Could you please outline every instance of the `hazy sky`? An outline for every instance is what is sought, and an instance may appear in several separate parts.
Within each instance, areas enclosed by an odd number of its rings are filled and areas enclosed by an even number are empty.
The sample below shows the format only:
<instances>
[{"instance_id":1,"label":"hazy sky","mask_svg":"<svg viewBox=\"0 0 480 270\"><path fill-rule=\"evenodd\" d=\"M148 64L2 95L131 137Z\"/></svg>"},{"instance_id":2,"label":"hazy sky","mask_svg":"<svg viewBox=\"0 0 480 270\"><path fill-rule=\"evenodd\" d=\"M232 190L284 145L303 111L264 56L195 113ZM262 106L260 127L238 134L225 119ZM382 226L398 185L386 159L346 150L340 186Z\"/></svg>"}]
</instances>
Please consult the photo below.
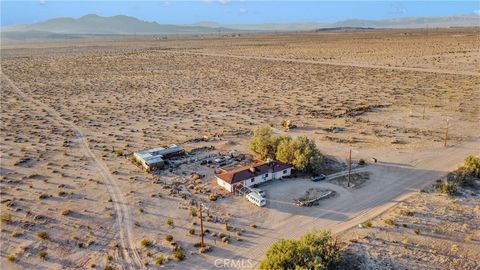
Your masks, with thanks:
<instances>
[{"instance_id":1,"label":"hazy sky","mask_svg":"<svg viewBox=\"0 0 480 270\"><path fill-rule=\"evenodd\" d=\"M320 22L329 22L354 18L363 19L378 19L408 16L439 16L480 13L480 6L479 1L300 1L236 1L222 0L176 1L53 1L46 0L30 1L5 1L1 0L1 24L6 25L38 22L57 17L80 17L84 15L93 13L104 16L109 16L121 14L133 16L148 21L156 21L160 23L187 24L203 21L214 21L226 24L239 23L257 23L274 22L278 23L315 21Z\"/></svg>"}]
</instances>

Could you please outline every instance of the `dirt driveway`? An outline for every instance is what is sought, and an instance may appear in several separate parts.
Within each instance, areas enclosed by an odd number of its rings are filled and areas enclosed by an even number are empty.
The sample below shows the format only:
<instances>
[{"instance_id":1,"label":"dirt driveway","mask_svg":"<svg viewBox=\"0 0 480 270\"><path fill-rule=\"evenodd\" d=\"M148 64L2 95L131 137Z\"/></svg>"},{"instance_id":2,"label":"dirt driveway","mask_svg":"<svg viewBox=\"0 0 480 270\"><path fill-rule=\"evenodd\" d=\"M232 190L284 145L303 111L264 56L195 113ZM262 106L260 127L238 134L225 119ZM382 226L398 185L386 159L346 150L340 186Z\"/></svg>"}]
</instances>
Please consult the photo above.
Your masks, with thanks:
<instances>
[{"instance_id":1,"label":"dirt driveway","mask_svg":"<svg viewBox=\"0 0 480 270\"><path fill-rule=\"evenodd\" d=\"M288 179L273 181L259 187L267 193L267 203L266 208L274 210L303 215L311 215L321 211L322 204L326 201L330 201L335 200L339 197L351 196L350 191L337 185L332 184L326 181L313 182L306 178L292 178ZM335 196L324 200L320 201L319 205L310 207L302 207L295 205L294 201L299 198L305 195L306 190L313 188L327 189L335 191Z\"/></svg>"}]
</instances>

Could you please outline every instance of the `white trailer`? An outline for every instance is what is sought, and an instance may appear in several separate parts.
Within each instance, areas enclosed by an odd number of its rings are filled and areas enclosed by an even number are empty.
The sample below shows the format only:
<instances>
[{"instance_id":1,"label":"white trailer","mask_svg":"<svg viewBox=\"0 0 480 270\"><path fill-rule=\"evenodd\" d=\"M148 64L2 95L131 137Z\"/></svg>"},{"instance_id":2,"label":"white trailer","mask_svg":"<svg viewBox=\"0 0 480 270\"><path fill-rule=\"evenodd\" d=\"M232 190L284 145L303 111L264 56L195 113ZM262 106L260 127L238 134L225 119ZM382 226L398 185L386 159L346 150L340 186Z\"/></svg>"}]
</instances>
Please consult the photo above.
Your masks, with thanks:
<instances>
[{"instance_id":1,"label":"white trailer","mask_svg":"<svg viewBox=\"0 0 480 270\"><path fill-rule=\"evenodd\" d=\"M247 200L256 205L260 207L262 207L266 205L266 200L258 194L254 192L252 192L246 195Z\"/></svg>"}]
</instances>

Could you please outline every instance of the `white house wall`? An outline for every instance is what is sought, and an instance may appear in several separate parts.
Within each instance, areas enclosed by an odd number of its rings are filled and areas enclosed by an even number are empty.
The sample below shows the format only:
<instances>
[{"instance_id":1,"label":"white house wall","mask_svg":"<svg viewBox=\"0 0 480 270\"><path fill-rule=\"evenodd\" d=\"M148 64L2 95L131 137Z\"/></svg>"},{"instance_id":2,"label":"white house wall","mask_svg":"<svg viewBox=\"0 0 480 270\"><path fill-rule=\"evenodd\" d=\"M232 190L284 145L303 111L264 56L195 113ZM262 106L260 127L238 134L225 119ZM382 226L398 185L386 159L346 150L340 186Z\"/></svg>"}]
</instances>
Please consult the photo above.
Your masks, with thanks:
<instances>
[{"instance_id":1,"label":"white house wall","mask_svg":"<svg viewBox=\"0 0 480 270\"><path fill-rule=\"evenodd\" d=\"M227 190L227 191L232 192L232 186L228 183L221 179L217 177L217 184L221 186Z\"/></svg>"},{"instance_id":2,"label":"white house wall","mask_svg":"<svg viewBox=\"0 0 480 270\"><path fill-rule=\"evenodd\" d=\"M254 177L255 181L251 183L251 178L246 180L242 182L244 186L248 187L259 184L269 181L273 179L280 179L286 176L292 175L291 174L291 168L287 168L289 169L284 170L274 173L268 173L268 177L263 177L265 174ZM232 186L232 185L226 182L217 176L217 184L221 186L227 190L227 191L231 192L233 191ZM234 184L237 185L241 183L239 183ZM286 171L285 173L283 172Z\"/></svg>"},{"instance_id":3,"label":"white house wall","mask_svg":"<svg viewBox=\"0 0 480 270\"><path fill-rule=\"evenodd\" d=\"M275 173L275 179L281 179L283 177L291 175L291 168L288 168L288 169L280 171ZM286 171L285 173L283 172Z\"/></svg>"}]
</instances>

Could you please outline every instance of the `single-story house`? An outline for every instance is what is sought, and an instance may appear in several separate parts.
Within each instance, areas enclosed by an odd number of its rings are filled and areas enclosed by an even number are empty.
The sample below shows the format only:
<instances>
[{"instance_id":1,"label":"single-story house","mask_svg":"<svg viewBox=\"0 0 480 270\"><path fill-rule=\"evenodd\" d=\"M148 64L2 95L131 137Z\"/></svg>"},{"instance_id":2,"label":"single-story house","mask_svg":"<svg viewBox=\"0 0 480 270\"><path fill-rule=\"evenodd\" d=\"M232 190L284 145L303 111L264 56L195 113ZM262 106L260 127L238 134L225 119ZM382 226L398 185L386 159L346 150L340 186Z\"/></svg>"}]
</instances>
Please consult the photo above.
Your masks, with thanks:
<instances>
[{"instance_id":1,"label":"single-story house","mask_svg":"<svg viewBox=\"0 0 480 270\"><path fill-rule=\"evenodd\" d=\"M242 187L247 187L260 184L261 183L272 180L280 179L291 174L292 165L287 164L277 161L270 161L241 167L215 174L217 184L221 186L231 193Z\"/></svg>"},{"instance_id":2,"label":"single-story house","mask_svg":"<svg viewBox=\"0 0 480 270\"><path fill-rule=\"evenodd\" d=\"M146 150L134 153L134 157L145 169L150 170L163 167L165 164L165 159L167 159L175 156L180 155L185 153L184 149L180 146L176 145L172 145L166 148L158 148Z\"/></svg>"}]
</instances>

